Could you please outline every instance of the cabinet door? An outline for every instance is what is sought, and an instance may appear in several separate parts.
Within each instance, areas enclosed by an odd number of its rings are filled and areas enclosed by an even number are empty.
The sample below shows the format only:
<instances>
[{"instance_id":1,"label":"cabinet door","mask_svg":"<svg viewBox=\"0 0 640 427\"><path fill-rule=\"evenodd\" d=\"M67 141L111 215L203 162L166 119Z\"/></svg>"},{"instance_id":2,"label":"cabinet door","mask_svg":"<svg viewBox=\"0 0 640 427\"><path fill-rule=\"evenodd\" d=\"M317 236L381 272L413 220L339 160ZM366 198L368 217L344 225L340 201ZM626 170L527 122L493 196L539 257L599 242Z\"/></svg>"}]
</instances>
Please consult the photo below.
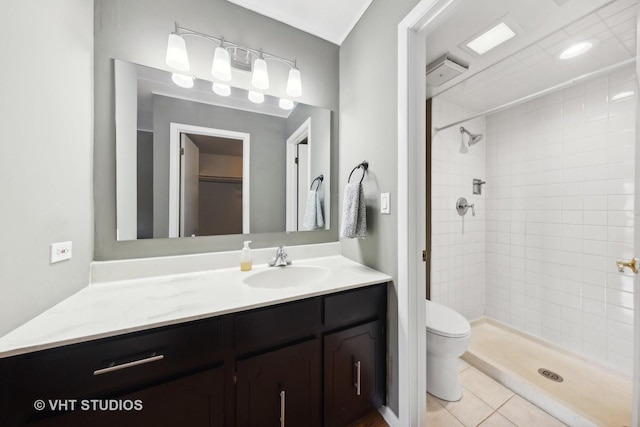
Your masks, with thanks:
<instances>
[{"instance_id":1,"label":"cabinet door","mask_svg":"<svg viewBox=\"0 0 640 427\"><path fill-rule=\"evenodd\" d=\"M238 427L259 426L304 426L312 427L321 425L320 384L321 377L320 364L320 341L316 339L237 362L237 391L236 418Z\"/></svg>"},{"instance_id":2,"label":"cabinet door","mask_svg":"<svg viewBox=\"0 0 640 427\"><path fill-rule=\"evenodd\" d=\"M357 419L382 405L384 397L385 383L385 359L384 354L385 342L383 326L379 320L324 336L324 413L326 426L343 426Z\"/></svg>"},{"instance_id":3,"label":"cabinet door","mask_svg":"<svg viewBox=\"0 0 640 427\"><path fill-rule=\"evenodd\" d=\"M129 427L150 426L173 427L178 426L201 427L218 427L224 425L223 409L224 405L223 384L223 368L217 368L141 390L137 392L117 397L111 396L96 400L86 399L77 401L74 410L59 416L43 420L32 425L40 427L106 427L110 426ZM115 406L110 408L105 405L121 405L129 410L114 410Z\"/></svg>"}]
</instances>

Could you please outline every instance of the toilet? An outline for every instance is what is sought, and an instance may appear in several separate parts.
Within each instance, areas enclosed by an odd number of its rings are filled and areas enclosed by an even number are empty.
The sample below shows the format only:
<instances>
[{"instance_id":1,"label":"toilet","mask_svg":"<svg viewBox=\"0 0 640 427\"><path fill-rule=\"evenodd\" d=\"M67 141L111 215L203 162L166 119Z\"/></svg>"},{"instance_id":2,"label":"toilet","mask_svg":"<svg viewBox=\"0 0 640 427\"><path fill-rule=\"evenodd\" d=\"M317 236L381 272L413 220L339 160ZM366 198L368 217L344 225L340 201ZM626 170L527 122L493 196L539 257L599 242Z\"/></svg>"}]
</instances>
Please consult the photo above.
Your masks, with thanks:
<instances>
[{"instance_id":1,"label":"toilet","mask_svg":"<svg viewBox=\"0 0 640 427\"><path fill-rule=\"evenodd\" d=\"M469 323L462 315L447 307L426 299L426 330L427 352L427 391L434 396L447 401L458 401L462 396L462 387L459 380L459 358L466 350L470 341L471 328Z\"/></svg>"}]
</instances>

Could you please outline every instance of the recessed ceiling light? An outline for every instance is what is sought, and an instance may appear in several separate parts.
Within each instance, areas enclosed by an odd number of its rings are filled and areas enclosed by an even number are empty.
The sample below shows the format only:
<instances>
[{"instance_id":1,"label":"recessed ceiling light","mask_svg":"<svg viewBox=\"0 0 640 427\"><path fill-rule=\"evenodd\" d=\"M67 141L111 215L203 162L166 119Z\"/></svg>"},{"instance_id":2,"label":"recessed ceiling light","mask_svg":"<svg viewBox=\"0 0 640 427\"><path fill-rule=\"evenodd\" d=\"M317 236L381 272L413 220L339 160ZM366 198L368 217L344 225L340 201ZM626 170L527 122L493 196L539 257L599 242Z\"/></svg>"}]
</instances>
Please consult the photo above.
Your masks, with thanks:
<instances>
[{"instance_id":1,"label":"recessed ceiling light","mask_svg":"<svg viewBox=\"0 0 640 427\"><path fill-rule=\"evenodd\" d=\"M466 45L475 52L479 54L483 54L510 39L515 36L515 32L503 22L501 22L473 40Z\"/></svg>"},{"instance_id":2,"label":"recessed ceiling light","mask_svg":"<svg viewBox=\"0 0 640 427\"><path fill-rule=\"evenodd\" d=\"M624 91L614 95L611 99L611 101L615 101L633 96L636 93L633 91Z\"/></svg>"},{"instance_id":3,"label":"recessed ceiling light","mask_svg":"<svg viewBox=\"0 0 640 427\"><path fill-rule=\"evenodd\" d=\"M561 52L558 57L561 59L569 59L581 55L585 53L593 47L598 41L594 39L590 40L587 40L576 43L570 46Z\"/></svg>"}]
</instances>

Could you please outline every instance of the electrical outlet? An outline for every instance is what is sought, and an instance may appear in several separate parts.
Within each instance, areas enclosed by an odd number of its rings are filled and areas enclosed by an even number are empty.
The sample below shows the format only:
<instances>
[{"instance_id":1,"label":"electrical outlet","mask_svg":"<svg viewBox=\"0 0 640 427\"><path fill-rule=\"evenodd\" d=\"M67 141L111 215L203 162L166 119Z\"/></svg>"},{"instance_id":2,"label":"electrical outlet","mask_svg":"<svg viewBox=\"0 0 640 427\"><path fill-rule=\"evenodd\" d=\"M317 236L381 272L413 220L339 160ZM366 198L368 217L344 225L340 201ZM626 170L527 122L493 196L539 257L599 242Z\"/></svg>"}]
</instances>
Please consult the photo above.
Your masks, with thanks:
<instances>
[{"instance_id":1,"label":"electrical outlet","mask_svg":"<svg viewBox=\"0 0 640 427\"><path fill-rule=\"evenodd\" d=\"M380 212L383 214L390 214L390 193L381 193L381 203Z\"/></svg>"},{"instance_id":2,"label":"electrical outlet","mask_svg":"<svg viewBox=\"0 0 640 427\"><path fill-rule=\"evenodd\" d=\"M66 242L51 243L50 263L51 264L70 259L72 258L72 244L71 240Z\"/></svg>"}]
</instances>

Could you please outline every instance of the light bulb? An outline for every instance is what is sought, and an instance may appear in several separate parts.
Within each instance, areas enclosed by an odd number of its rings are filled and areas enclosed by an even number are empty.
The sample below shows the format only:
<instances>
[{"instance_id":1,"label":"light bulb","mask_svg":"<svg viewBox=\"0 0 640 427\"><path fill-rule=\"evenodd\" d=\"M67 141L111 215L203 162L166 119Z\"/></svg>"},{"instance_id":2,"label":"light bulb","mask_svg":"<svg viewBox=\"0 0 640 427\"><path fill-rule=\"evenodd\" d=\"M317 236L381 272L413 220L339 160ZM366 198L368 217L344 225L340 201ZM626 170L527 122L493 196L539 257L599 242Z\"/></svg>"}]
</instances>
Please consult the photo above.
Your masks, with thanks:
<instances>
[{"instance_id":1,"label":"light bulb","mask_svg":"<svg viewBox=\"0 0 640 427\"><path fill-rule=\"evenodd\" d=\"M174 33L169 34L166 56L166 64L175 69L181 71L189 71L190 67L184 38L178 34Z\"/></svg>"},{"instance_id":2,"label":"light bulb","mask_svg":"<svg viewBox=\"0 0 640 427\"><path fill-rule=\"evenodd\" d=\"M212 65L211 74L217 79L223 81L230 81L232 77L231 74L230 57L229 53L225 48L221 47L217 47L215 50L214 57Z\"/></svg>"},{"instance_id":3,"label":"light bulb","mask_svg":"<svg viewBox=\"0 0 640 427\"><path fill-rule=\"evenodd\" d=\"M184 88L192 88L194 85L194 77L192 76L176 73L172 73L172 81L177 85Z\"/></svg>"},{"instance_id":4,"label":"light bulb","mask_svg":"<svg viewBox=\"0 0 640 427\"><path fill-rule=\"evenodd\" d=\"M251 81L253 86L259 89L265 90L269 88L269 79L266 61L261 58L257 58L254 62L253 68L252 79Z\"/></svg>"},{"instance_id":5,"label":"light bulb","mask_svg":"<svg viewBox=\"0 0 640 427\"><path fill-rule=\"evenodd\" d=\"M294 102L288 99L282 98L280 98L279 103L279 107L284 110L289 110L293 109L294 105Z\"/></svg>"},{"instance_id":6,"label":"light bulb","mask_svg":"<svg viewBox=\"0 0 640 427\"><path fill-rule=\"evenodd\" d=\"M296 68L292 68L289 72L286 91L289 96L294 97L298 97L302 95L301 78L300 71Z\"/></svg>"},{"instance_id":7,"label":"light bulb","mask_svg":"<svg viewBox=\"0 0 640 427\"><path fill-rule=\"evenodd\" d=\"M257 92L253 91L249 91L248 95L248 99L252 102L258 104L263 103L264 101L264 94Z\"/></svg>"},{"instance_id":8,"label":"light bulb","mask_svg":"<svg viewBox=\"0 0 640 427\"><path fill-rule=\"evenodd\" d=\"M216 82L214 82L212 86L212 88L213 92L220 96L229 96L231 92L230 87L229 85L224 84Z\"/></svg>"}]
</instances>

